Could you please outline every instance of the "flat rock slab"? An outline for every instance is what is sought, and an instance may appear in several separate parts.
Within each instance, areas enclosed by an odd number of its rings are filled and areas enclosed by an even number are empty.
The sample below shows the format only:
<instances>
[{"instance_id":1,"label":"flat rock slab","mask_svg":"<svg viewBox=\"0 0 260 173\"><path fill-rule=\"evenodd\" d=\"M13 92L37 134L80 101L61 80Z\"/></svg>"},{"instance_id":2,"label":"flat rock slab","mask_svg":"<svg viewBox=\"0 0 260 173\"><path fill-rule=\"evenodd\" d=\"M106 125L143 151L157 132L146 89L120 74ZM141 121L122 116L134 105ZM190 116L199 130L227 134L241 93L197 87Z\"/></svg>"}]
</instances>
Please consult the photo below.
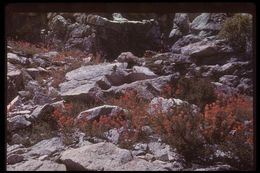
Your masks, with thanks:
<instances>
[{"instance_id":1,"label":"flat rock slab","mask_svg":"<svg viewBox=\"0 0 260 173\"><path fill-rule=\"evenodd\" d=\"M54 153L62 150L63 148L64 150L64 145L61 138L57 137L54 137L54 138L43 140L34 145L30 147L30 151L25 155L32 156L39 156L48 155L48 156Z\"/></svg>"},{"instance_id":2,"label":"flat rock slab","mask_svg":"<svg viewBox=\"0 0 260 173\"><path fill-rule=\"evenodd\" d=\"M63 164L59 164L55 162L51 161L47 161L33 160L30 160L23 162L15 164L16 165L7 165L7 171L66 171L66 166Z\"/></svg>"},{"instance_id":3,"label":"flat rock slab","mask_svg":"<svg viewBox=\"0 0 260 173\"><path fill-rule=\"evenodd\" d=\"M129 150L123 149L118 148L117 146L111 143L103 142L100 143L88 145L75 149L71 149L66 151L61 154L61 156L60 160L66 165L69 170L102 170L106 171L107 170L111 170L111 168L117 167L128 162L133 159Z\"/></svg>"}]
</instances>

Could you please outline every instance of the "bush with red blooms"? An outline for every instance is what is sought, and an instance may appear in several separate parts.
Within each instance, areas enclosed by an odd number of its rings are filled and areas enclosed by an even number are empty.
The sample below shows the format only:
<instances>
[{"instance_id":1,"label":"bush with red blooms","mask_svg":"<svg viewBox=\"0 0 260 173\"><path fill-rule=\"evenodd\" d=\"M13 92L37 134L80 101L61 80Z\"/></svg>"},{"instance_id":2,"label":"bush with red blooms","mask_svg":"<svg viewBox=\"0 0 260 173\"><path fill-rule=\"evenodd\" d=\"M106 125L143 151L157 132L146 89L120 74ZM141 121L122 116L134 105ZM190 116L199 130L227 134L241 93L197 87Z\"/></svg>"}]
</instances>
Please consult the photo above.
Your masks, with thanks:
<instances>
[{"instance_id":1,"label":"bush with red blooms","mask_svg":"<svg viewBox=\"0 0 260 173\"><path fill-rule=\"evenodd\" d=\"M33 54L48 52L49 50L49 48L40 43L38 44L28 43L30 42L24 41L20 41L8 40L8 42L7 42L9 46L10 46L15 50L23 52L26 54L31 55L35 55Z\"/></svg>"},{"instance_id":2,"label":"bush with red blooms","mask_svg":"<svg viewBox=\"0 0 260 173\"><path fill-rule=\"evenodd\" d=\"M72 131L74 127L74 119L72 115L71 114L72 108L73 108L71 103L64 103L64 108L55 108L52 114L52 116L56 121L58 125L59 129L64 135L66 139L69 139L69 135Z\"/></svg>"},{"instance_id":3,"label":"bush with red blooms","mask_svg":"<svg viewBox=\"0 0 260 173\"><path fill-rule=\"evenodd\" d=\"M210 80L203 78L194 78L190 79L190 78L181 77L177 82L167 84L162 87L161 96L168 98L172 98L170 97L177 98L187 101L192 104L195 104L200 107L202 113L204 110L204 108L206 104L211 103L215 101L217 97L214 88L213 84L211 84Z\"/></svg>"},{"instance_id":4,"label":"bush with red blooms","mask_svg":"<svg viewBox=\"0 0 260 173\"><path fill-rule=\"evenodd\" d=\"M206 105L205 108L204 118L203 125L203 129L202 133L208 143L213 144L219 144L224 151L231 151L236 159L237 160L231 159L227 161L227 162L236 167L241 169L245 169L252 168L253 160L253 105L252 100L244 96L238 95L228 97L219 93L217 101L211 104Z\"/></svg>"}]
</instances>

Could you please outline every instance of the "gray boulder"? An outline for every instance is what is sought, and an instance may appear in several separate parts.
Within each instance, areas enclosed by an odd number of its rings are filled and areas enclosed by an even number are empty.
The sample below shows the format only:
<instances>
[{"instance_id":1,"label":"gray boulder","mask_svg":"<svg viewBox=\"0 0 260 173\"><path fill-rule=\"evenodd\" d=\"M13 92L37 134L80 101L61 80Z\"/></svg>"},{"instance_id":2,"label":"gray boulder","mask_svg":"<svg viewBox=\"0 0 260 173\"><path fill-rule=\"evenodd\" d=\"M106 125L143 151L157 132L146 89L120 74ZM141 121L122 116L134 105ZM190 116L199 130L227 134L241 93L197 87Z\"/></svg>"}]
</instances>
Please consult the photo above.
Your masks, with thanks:
<instances>
[{"instance_id":1,"label":"gray boulder","mask_svg":"<svg viewBox=\"0 0 260 173\"><path fill-rule=\"evenodd\" d=\"M21 144L25 145L28 144L29 139L28 135L27 137L23 137L20 135L16 133L12 135L10 143L13 144Z\"/></svg>"},{"instance_id":2,"label":"gray boulder","mask_svg":"<svg viewBox=\"0 0 260 173\"><path fill-rule=\"evenodd\" d=\"M51 19L53 20L50 20L49 25L50 30L51 30L60 35L61 37L61 34L66 34L67 26L68 24L66 20L63 16L59 15L56 15L56 16Z\"/></svg>"},{"instance_id":3,"label":"gray boulder","mask_svg":"<svg viewBox=\"0 0 260 173\"><path fill-rule=\"evenodd\" d=\"M214 165L216 166L212 166L204 168L198 168L193 171L228 171L235 170L229 165Z\"/></svg>"},{"instance_id":4,"label":"gray boulder","mask_svg":"<svg viewBox=\"0 0 260 173\"><path fill-rule=\"evenodd\" d=\"M240 93L245 93L251 95L253 94L253 84L252 79L248 78L242 78L237 86L238 91L242 92Z\"/></svg>"},{"instance_id":5,"label":"gray boulder","mask_svg":"<svg viewBox=\"0 0 260 173\"><path fill-rule=\"evenodd\" d=\"M18 163L24 160L24 157L22 155L16 154L12 154L7 156L7 160L6 161L8 165L12 165L13 164Z\"/></svg>"},{"instance_id":6,"label":"gray boulder","mask_svg":"<svg viewBox=\"0 0 260 173\"><path fill-rule=\"evenodd\" d=\"M13 63L11 64L15 64L28 65L29 63L28 59L25 57L20 57L16 55L18 54L11 53L7 53L7 58L8 62Z\"/></svg>"},{"instance_id":7,"label":"gray boulder","mask_svg":"<svg viewBox=\"0 0 260 173\"><path fill-rule=\"evenodd\" d=\"M156 97L152 99L150 103L147 112L151 115L159 113L163 113L171 115L173 112L174 108L179 107L184 107L189 106L192 111L192 112L196 113L200 110L199 109L196 105L190 105L188 102L180 100L181 99L169 98L171 99L166 99L162 97Z\"/></svg>"},{"instance_id":8,"label":"gray boulder","mask_svg":"<svg viewBox=\"0 0 260 173\"><path fill-rule=\"evenodd\" d=\"M23 89L23 79L21 70L20 70L15 66L12 64L8 62L7 65L7 101L10 102L16 96L18 91Z\"/></svg>"},{"instance_id":9,"label":"gray boulder","mask_svg":"<svg viewBox=\"0 0 260 173\"><path fill-rule=\"evenodd\" d=\"M176 153L176 149L172 149L170 146L163 143L155 142L150 142L148 145L149 151L154 155L156 159L163 161L169 161L173 162L176 161L180 162L184 162L184 158L180 154Z\"/></svg>"},{"instance_id":10,"label":"gray boulder","mask_svg":"<svg viewBox=\"0 0 260 173\"><path fill-rule=\"evenodd\" d=\"M192 22L190 26L192 31L196 32L205 31L213 31L213 33L217 33L221 28L226 18L227 17L225 13L202 13L202 14L196 17Z\"/></svg>"},{"instance_id":11,"label":"gray boulder","mask_svg":"<svg viewBox=\"0 0 260 173\"><path fill-rule=\"evenodd\" d=\"M126 69L125 63L113 63L109 64L104 62L103 64L84 66L72 71L67 73L65 77L66 81L60 84L61 97L65 99L71 99L78 98L83 99L89 101L93 100L93 99L102 101L101 96L103 91L108 89L114 86L120 86L126 83L130 83L141 80L150 79L158 76L146 67L135 66L130 69Z\"/></svg>"},{"instance_id":12,"label":"gray boulder","mask_svg":"<svg viewBox=\"0 0 260 173\"><path fill-rule=\"evenodd\" d=\"M166 76L162 76L151 79L149 79L133 82L129 84L124 84L120 86L113 86L109 89L105 91L103 91L103 94L106 96L110 96L118 94L122 94L127 90L131 90L135 91L138 95L140 97L146 100L151 100L155 97L160 95L160 92L162 88L166 83L170 82L173 76L174 75L170 75Z\"/></svg>"},{"instance_id":13,"label":"gray boulder","mask_svg":"<svg viewBox=\"0 0 260 173\"><path fill-rule=\"evenodd\" d=\"M230 75L226 75L222 76L220 79L219 77L219 82L225 85L227 85L231 87L236 87L238 85L239 81L239 80L238 76Z\"/></svg>"},{"instance_id":14,"label":"gray boulder","mask_svg":"<svg viewBox=\"0 0 260 173\"><path fill-rule=\"evenodd\" d=\"M162 166L161 165L152 163L142 159L138 159L138 158L133 160L129 162L127 162L127 163L114 168L110 168L111 171L167 171L167 169L166 169Z\"/></svg>"},{"instance_id":15,"label":"gray boulder","mask_svg":"<svg viewBox=\"0 0 260 173\"><path fill-rule=\"evenodd\" d=\"M35 79L46 76L49 74L47 70L41 67L36 67L38 68L27 68L26 70L30 76L34 79Z\"/></svg>"},{"instance_id":16,"label":"gray boulder","mask_svg":"<svg viewBox=\"0 0 260 173\"><path fill-rule=\"evenodd\" d=\"M123 68L122 64L120 63L115 63L113 64L102 64L90 66L84 66L75 70L68 72L65 76L66 80L65 82L60 84L61 97L73 97L77 96L80 97L82 96L85 97L90 95L88 93L92 90L97 87L96 82L97 82L103 79L105 75L110 75L113 71L113 67L117 65L117 68Z\"/></svg>"},{"instance_id":17,"label":"gray boulder","mask_svg":"<svg viewBox=\"0 0 260 173\"><path fill-rule=\"evenodd\" d=\"M31 122L27 120L25 116L23 115L17 115L17 116L10 118L7 119L7 124L8 130L12 132L22 129L29 127L31 124Z\"/></svg>"},{"instance_id":18,"label":"gray boulder","mask_svg":"<svg viewBox=\"0 0 260 173\"><path fill-rule=\"evenodd\" d=\"M201 37L191 34L184 36L174 43L172 47L171 46L171 51L174 53L181 53L181 48L189 44L190 44L201 41L202 40Z\"/></svg>"},{"instance_id":19,"label":"gray boulder","mask_svg":"<svg viewBox=\"0 0 260 173\"><path fill-rule=\"evenodd\" d=\"M125 62L127 63L129 67L135 65L139 64L139 58L132 53L130 52L122 52L117 58L116 60L119 62L123 63Z\"/></svg>"},{"instance_id":20,"label":"gray boulder","mask_svg":"<svg viewBox=\"0 0 260 173\"><path fill-rule=\"evenodd\" d=\"M176 40L184 35L188 34L190 29L189 28L190 23L189 18L187 13L176 13L173 21L173 28L169 35L169 38L175 41Z\"/></svg>"},{"instance_id":21,"label":"gray boulder","mask_svg":"<svg viewBox=\"0 0 260 173\"><path fill-rule=\"evenodd\" d=\"M87 170L94 170L98 171L102 170L107 171L126 163L133 159L129 150L123 149L118 148L117 146L111 143L106 142L102 142L100 143L88 145L75 149L71 149L67 150L61 154L60 160L64 163L69 170L82 170L80 171Z\"/></svg>"},{"instance_id":22,"label":"gray boulder","mask_svg":"<svg viewBox=\"0 0 260 173\"><path fill-rule=\"evenodd\" d=\"M114 144L118 144L119 138L121 133L123 129L123 128L118 129L114 128L115 129L110 129L110 130L104 133L104 136L108 141L113 143Z\"/></svg>"},{"instance_id":23,"label":"gray boulder","mask_svg":"<svg viewBox=\"0 0 260 173\"><path fill-rule=\"evenodd\" d=\"M53 108L51 105L47 104L44 105L40 106L39 106L35 109L34 110L29 117L29 120L33 121L48 120L50 117L51 112L52 114Z\"/></svg>"},{"instance_id":24,"label":"gray boulder","mask_svg":"<svg viewBox=\"0 0 260 173\"><path fill-rule=\"evenodd\" d=\"M22 162L12 165L7 165L7 171L66 171L66 169L65 165L56 163L57 162L49 161L43 161L31 159L24 162Z\"/></svg>"},{"instance_id":25,"label":"gray boulder","mask_svg":"<svg viewBox=\"0 0 260 173\"><path fill-rule=\"evenodd\" d=\"M45 155L50 156L54 154L55 153L59 152L64 149L65 146L64 145L61 138L57 137L54 137L54 138L43 140L34 145L29 148L30 150L27 154L26 152L26 157L32 157L30 156L37 157L43 156Z\"/></svg>"},{"instance_id":26,"label":"gray boulder","mask_svg":"<svg viewBox=\"0 0 260 173\"><path fill-rule=\"evenodd\" d=\"M208 40L207 38L203 40L202 41L190 44L181 48L181 53L185 55L189 56L197 62L204 64L223 64L228 61L229 55L234 52L232 48L229 46L222 40Z\"/></svg>"},{"instance_id":27,"label":"gray boulder","mask_svg":"<svg viewBox=\"0 0 260 173\"><path fill-rule=\"evenodd\" d=\"M106 115L111 116L116 115L121 112L125 112L123 111L125 110L117 106L107 105L103 105L101 106L95 107L82 112L77 116L76 121L85 120L89 121L90 120L98 119L101 115Z\"/></svg>"}]
</instances>

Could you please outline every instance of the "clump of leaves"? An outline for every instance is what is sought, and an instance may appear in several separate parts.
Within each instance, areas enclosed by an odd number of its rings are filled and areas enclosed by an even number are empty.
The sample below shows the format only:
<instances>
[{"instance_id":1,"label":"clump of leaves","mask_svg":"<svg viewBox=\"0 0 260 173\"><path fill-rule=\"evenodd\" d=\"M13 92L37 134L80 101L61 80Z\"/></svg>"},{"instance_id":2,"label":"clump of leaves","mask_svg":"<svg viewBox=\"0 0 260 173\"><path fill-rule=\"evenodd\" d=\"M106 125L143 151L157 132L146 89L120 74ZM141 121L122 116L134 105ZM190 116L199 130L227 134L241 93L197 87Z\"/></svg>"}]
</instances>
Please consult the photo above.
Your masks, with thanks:
<instances>
[{"instance_id":1,"label":"clump of leaves","mask_svg":"<svg viewBox=\"0 0 260 173\"><path fill-rule=\"evenodd\" d=\"M74 117L71 115L72 109L73 108L71 103L64 103L64 108L55 108L53 111L52 116L57 123L58 125L59 130L61 131L65 138L65 140L64 142L68 144L72 142L73 139L69 137L72 135L69 135L73 132L74 126Z\"/></svg>"},{"instance_id":2,"label":"clump of leaves","mask_svg":"<svg viewBox=\"0 0 260 173\"><path fill-rule=\"evenodd\" d=\"M192 109L188 106L183 106L180 108L176 108L178 107L172 109L173 114L164 113L158 106L157 111L148 118L148 122L158 135L159 134L163 141L176 148L178 152L182 154L188 162L196 160L199 161L199 156L203 155L204 150L203 146L204 142L203 137L200 133L200 126L202 122L202 114L198 113L193 113Z\"/></svg>"},{"instance_id":3,"label":"clump of leaves","mask_svg":"<svg viewBox=\"0 0 260 173\"><path fill-rule=\"evenodd\" d=\"M219 36L222 38L227 39L230 43L231 47L232 46L238 51L244 52L246 49L246 45L248 41L252 41L252 17L249 15L235 14L235 15L227 19L226 20L222 28L219 33Z\"/></svg>"},{"instance_id":4,"label":"clump of leaves","mask_svg":"<svg viewBox=\"0 0 260 173\"><path fill-rule=\"evenodd\" d=\"M8 40L8 43L7 44L12 47L15 51L19 51L31 56L35 54L48 52L49 50L49 48L42 44L41 43L35 44L25 41L20 41Z\"/></svg>"},{"instance_id":5,"label":"clump of leaves","mask_svg":"<svg viewBox=\"0 0 260 173\"><path fill-rule=\"evenodd\" d=\"M211 164L218 161L229 164L234 167L243 170L249 170L253 168L253 110L252 101L245 97L240 95L228 96L218 93L216 101L206 105L204 113L195 113L188 107L173 108L172 113L163 113L158 106L157 109L152 116L149 116L147 120L156 133L160 135L164 142L176 148L185 158L187 162L195 162L201 164ZM210 160L208 156L214 155L215 151L213 148L209 148L206 146L214 146L216 143L224 152L231 153L231 157L217 158L221 160Z\"/></svg>"},{"instance_id":6,"label":"clump of leaves","mask_svg":"<svg viewBox=\"0 0 260 173\"><path fill-rule=\"evenodd\" d=\"M205 106L205 105L213 102L216 100L217 96L215 92L213 84L211 84L210 80L202 78L189 78L181 77L176 83L166 84L162 89L161 95L166 97L168 98L172 97L176 98L180 98L181 100L185 100L192 104L194 104L200 107L202 111L202 113Z\"/></svg>"},{"instance_id":7,"label":"clump of leaves","mask_svg":"<svg viewBox=\"0 0 260 173\"><path fill-rule=\"evenodd\" d=\"M221 95L216 102L206 105L205 110L203 126L204 126L203 134L208 143L220 144L224 151L231 151L235 157L226 161L231 165L238 168L245 170L252 169L253 165L253 107L252 102L247 98L243 96L236 96L226 97ZM237 159L233 159L236 157Z\"/></svg>"},{"instance_id":8,"label":"clump of leaves","mask_svg":"<svg viewBox=\"0 0 260 173\"><path fill-rule=\"evenodd\" d=\"M124 94L118 97L120 98L111 99L109 102L114 105L116 105L127 110L128 112L127 116L126 114L125 117L125 121L123 124L125 125L124 130L121 135L119 141L119 145L124 148L130 148L133 144L137 142L146 140L148 138L147 137L142 130L142 127L148 124L147 119L147 109L148 103L140 97L139 96L135 91L131 90L126 90Z\"/></svg>"}]
</instances>

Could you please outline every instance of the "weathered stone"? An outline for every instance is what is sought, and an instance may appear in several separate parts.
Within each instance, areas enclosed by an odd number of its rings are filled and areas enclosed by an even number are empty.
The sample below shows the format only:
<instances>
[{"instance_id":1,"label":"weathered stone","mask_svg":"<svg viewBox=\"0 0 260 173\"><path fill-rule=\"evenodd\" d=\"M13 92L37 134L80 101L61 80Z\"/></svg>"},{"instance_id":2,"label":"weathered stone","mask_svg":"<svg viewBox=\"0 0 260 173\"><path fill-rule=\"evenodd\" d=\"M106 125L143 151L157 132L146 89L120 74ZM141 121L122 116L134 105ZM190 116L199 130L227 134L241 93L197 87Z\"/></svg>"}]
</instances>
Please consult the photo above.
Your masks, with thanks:
<instances>
[{"instance_id":1,"label":"weathered stone","mask_svg":"<svg viewBox=\"0 0 260 173\"><path fill-rule=\"evenodd\" d=\"M60 94L58 90L51 86L51 87L48 88L48 96L52 98L57 98Z\"/></svg>"},{"instance_id":2,"label":"weathered stone","mask_svg":"<svg viewBox=\"0 0 260 173\"><path fill-rule=\"evenodd\" d=\"M7 124L8 130L13 132L14 131L15 131L29 127L31 124L31 122L25 119L27 118L23 115L17 115L17 116L10 118L7 119Z\"/></svg>"},{"instance_id":3,"label":"weathered stone","mask_svg":"<svg viewBox=\"0 0 260 173\"><path fill-rule=\"evenodd\" d=\"M193 170L196 171L229 171L233 169L230 165L215 165L217 166L212 166L205 168L200 168Z\"/></svg>"},{"instance_id":4,"label":"weathered stone","mask_svg":"<svg viewBox=\"0 0 260 173\"><path fill-rule=\"evenodd\" d=\"M48 74L48 71L41 67L36 67L38 68L27 68L26 70L33 79L36 79L40 77Z\"/></svg>"},{"instance_id":5,"label":"weathered stone","mask_svg":"<svg viewBox=\"0 0 260 173\"><path fill-rule=\"evenodd\" d=\"M27 153L25 154L28 156L37 156L37 157L45 155L49 156L64 149L64 145L61 138L57 137L54 137L54 138L43 140L34 145L30 147L30 151Z\"/></svg>"},{"instance_id":6,"label":"weathered stone","mask_svg":"<svg viewBox=\"0 0 260 173\"><path fill-rule=\"evenodd\" d=\"M228 57L234 50L224 42L221 40L211 40L204 39L202 41L190 44L181 48L181 52L182 54L190 56L198 62L205 64L224 64L227 60Z\"/></svg>"},{"instance_id":7,"label":"weathered stone","mask_svg":"<svg viewBox=\"0 0 260 173\"><path fill-rule=\"evenodd\" d=\"M110 129L109 131L104 133L105 137L109 140L107 141L114 143L112 144L117 144L119 140L120 134L122 132L123 128L118 129L114 128L115 129Z\"/></svg>"},{"instance_id":8,"label":"weathered stone","mask_svg":"<svg viewBox=\"0 0 260 173\"><path fill-rule=\"evenodd\" d=\"M56 33L58 33L60 35L62 34L66 34L67 26L68 24L64 17L63 17L60 15L56 15L49 23L49 25L50 29Z\"/></svg>"},{"instance_id":9,"label":"weathered stone","mask_svg":"<svg viewBox=\"0 0 260 173\"><path fill-rule=\"evenodd\" d=\"M28 143L29 137L23 137L16 133L12 135L11 142L13 144L23 144L24 145Z\"/></svg>"},{"instance_id":10,"label":"weathered stone","mask_svg":"<svg viewBox=\"0 0 260 173\"><path fill-rule=\"evenodd\" d=\"M7 53L7 59L10 63L14 64L18 64L25 65L29 63L27 59L28 58L22 57L20 57L13 53Z\"/></svg>"},{"instance_id":11,"label":"weathered stone","mask_svg":"<svg viewBox=\"0 0 260 173\"><path fill-rule=\"evenodd\" d=\"M161 166L157 164L152 163L142 159L136 158L138 159L135 159L125 164L118 166L120 167L116 167L112 168L112 167L108 170L115 171L167 171L167 169L165 169Z\"/></svg>"},{"instance_id":12,"label":"weathered stone","mask_svg":"<svg viewBox=\"0 0 260 173\"><path fill-rule=\"evenodd\" d=\"M232 87L236 87L238 85L239 81L238 77L233 75L226 75L222 76L220 79L219 77L219 82Z\"/></svg>"},{"instance_id":13,"label":"weathered stone","mask_svg":"<svg viewBox=\"0 0 260 173\"><path fill-rule=\"evenodd\" d=\"M148 110L147 110L149 114L154 115L152 114L163 113L171 114L174 112L172 112L175 107L190 106L190 107L194 113L198 112L199 110L199 108L198 107L194 105L190 105L188 102L173 98L169 99L165 99L161 97L156 97L152 99L149 105Z\"/></svg>"},{"instance_id":14,"label":"weathered stone","mask_svg":"<svg viewBox=\"0 0 260 173\"><path fill-rule=\"evenodd\" d=\"M31 97L31 93L28 91L20 91L19 90L18 95L20 95L20 97L25 98L30 98Z\"/></svg>"},{"instance_id":15,"label":"weathered stone","mask_svg":"<svg viewBox=\"0 0 260 173\"><path fill-rule=\"evenodd\" d=\"M7 171L66 171L66 169L65 165L56 163L51 161L44 161L29 159L31 160L24 161L26 162L21 162L14 165L7 165Z\"/></svg>"},{"instance_id":16,"label":"weathered stone","mask_svg":"<svg viewBox=\"0 0 260 173\"><path fill-rule=\"evenodd\" d=\"M33 93L34 96L36 92L36 91L40 91L41 89L41 87L38 81L32 80L28 82L25 86L25 90L29 91L29 92Z\"/></svg>"},{"instance_id":17,"label":"weathered stone","mask_svg":"<svg viewBox=\"0 0 260 173\"><path fill-rule=\"evenodd\" d=\"M7 112L8 112L13 108L18 105L19 105L20 101L21 103L21 98L19 95L17 96L12 100L11 101L7 106Z\"/></svg>"},{"instance_id":18,"label":"weathered stone","mask_svg":"<svg viewBox=\"0 0 260 173\"><path fill-rule=\"evenodd\" d=\"M201 41L202 39L198 36L191 34L184 36L174 43L172 47L171 46L171 51L174 53L181 53L181 48L188 45L189 44L190 44Z\"/></svg>"},{"instance_id":19,"label":"weathered stone","mask_svg":"<svg viewBox=\"0 0 260 173\"><path fill-rule=\"evenodd\" d=\"M128 74L125 78L126 78L126 82L129 83L140 80L143 80L157 77L157 75L155 74L146 67L134 66L133 68L133 72Z\"/></svg>"},{"instance_id":20,"label":"weathered stone","mask_svg":"<svg viewBox=\"0 0 260 173\"><path fill-rule=\"evenodd\" d=\"M88 120L93 120L98 118L102 115L107 115L112 116L124 111L123 109L117 106L109 105L104 105L96 107L95 107L82 112L77 116L76 121L85 120L83 119L90 121Z\"/></svg>"},{"instance_id":21,"label":"weathered stone","mask_svg":"<svg viewBox=\"0 0 260 173\"><path fill-rule=\"evenodd\" d=\"M176 40L182 36L187 34L188 32L189 34L189 27L190 23L189 18L187 14L188 13L176 13L173 21L173 29L168 37L173 39Z\"/></svg>"},{"instance_id":22,"label":"weathered stone","mask_svg":"<svg viewBox=\"0 0 260 173\"><path fill-rule=\"evenodd\" d=\"M170 146L163 143L155 142L150 142L148 145L149 150L153 155L154 153L155 158L162 161L182 161L183 163L184 159L183 156L179 155L181 154L176 153L176 150L173 150Z\"/></svg>"},{"instance_id":23,"label":"weathered stone","mask_svg":"<svg viewBox=\"0 0 260 173\"><path fill-rule=\"evenodd\" d=\"M226 19L226 14L224 13L202 13L202 14L196 17L192 22L190 26L192 30L197 31L205 30L206 31L214 31L218 32L221 28L225 19Z\"/></svg>"},{"instance_id":24,"label":"weathered stone","mask_svg":"<svg viewBox=\"0 0 260 173\"><path fill-rule=\"evenodd\" d=\"M10 165L21 162L22 160L23 162L24 157L21 155L16 154L12 154L7 156L7 162L6 160L7 164L9 164Z\"/></svg>"},{"instance_id":25,"label":"weathered stone","mask_svg":"<svg viewBox=\"0 0 260 173\"><path fill-rule=\"evenodd\" d=\"M106 75L110 75L113 71L113 66L116 66L121 69L122 65L121 63L116 63L114 64L102 64L90 66L85 66L72 71L67 73L65 77L67 81L61 84L60 85L61 96L64 97L87 95L88 95L89 92L96 87L96 82L103 79L102 78Z\"/></svg>"},{"instance_id":26,"label":"weathered stone","mask_svg":"<svg viewBox=\"0 0 260 173\"><path fill-rule=\"evenodd\" d=\"M7 101L9 102L16 96L18 91L23 89L23 83L22 72L17 67L12 64L8 62L7 65Z\"/></svg>"},{"instance_id":27,"label":"weathered stone","mask_svg":"<svg viewBox=\"0 0 260 173\"><path fill-rule=\"evenodd\" d=\"M42 106L39 106L35 109L34 110L31 114L29 118L29 120L36 121L47 119L48 119L50 114L52 113L53 109L53 107L51 105L47 104L46 104Z\"/></svg>"},{"instance_id":28,"label":"weathered stone","mask_svg":"<svg viewBox=\"0 0 260 173\"><path fill-rule=\"evenodd\" d=\"M139 58L132 53L130 52L122 52L117 58L116 60L119 62L124 63L128 63L128 67L131 68L131 66L139 64Z\"/></svg>"},{"instance_id":29,"label":"weathered stone","mask_svg":"<svg viewBox=\"0 0 260 173\"><path fill-rule=\"evenodd\" d=\"M133 159L132 158L131 153L127 150L118 148L114 144L105 142L101 142L103 143L94 144L81 147L80 148L67 150L61 154L61 156L60 160L65 164L68 170L104 170L104 171L112 169L128 162Z\"/></svg>"},{"instance_id":30,"label":"weathered stone","mask_svg":"<svg viewBox=\"0 0 260 173\"><path fill-rule=\"evenodd\" d=\"M14 144L16 145L11 145L7 146L7 153L11 153L13 151L17 149L25 147L21 144Z\"/></svg>"},{"instance_id":31,"label":"weathered stone","mask_svg":"<svg viewBox=\"0 0 260 173\"><path fill-rule=\"evenodd\" d=\"M104 92L105 95L109 95L120 94L124 93L127 90L132 90L137 92L138 96L139 96L145 99L150 100L157 96L159 96L162 88L162 86L171 81L173 75L169 75L167 76L161 76L156 78L143 80L134 82L129 84L124 84L120 86L113 86L109 89L105 91Z\"/></svg>"},{"instance_id":32,"label":"weathered stone","mask_svg":"<svg viewBox=\"0 0 260 173\"><path fill-rule=\"evenodd\" d=\"M253 84L252 79L248 78L242 78L237 86L238 91L242 92L240 93L245 93L251 95L253 94Z\"/></svg>"}]
</instances>

